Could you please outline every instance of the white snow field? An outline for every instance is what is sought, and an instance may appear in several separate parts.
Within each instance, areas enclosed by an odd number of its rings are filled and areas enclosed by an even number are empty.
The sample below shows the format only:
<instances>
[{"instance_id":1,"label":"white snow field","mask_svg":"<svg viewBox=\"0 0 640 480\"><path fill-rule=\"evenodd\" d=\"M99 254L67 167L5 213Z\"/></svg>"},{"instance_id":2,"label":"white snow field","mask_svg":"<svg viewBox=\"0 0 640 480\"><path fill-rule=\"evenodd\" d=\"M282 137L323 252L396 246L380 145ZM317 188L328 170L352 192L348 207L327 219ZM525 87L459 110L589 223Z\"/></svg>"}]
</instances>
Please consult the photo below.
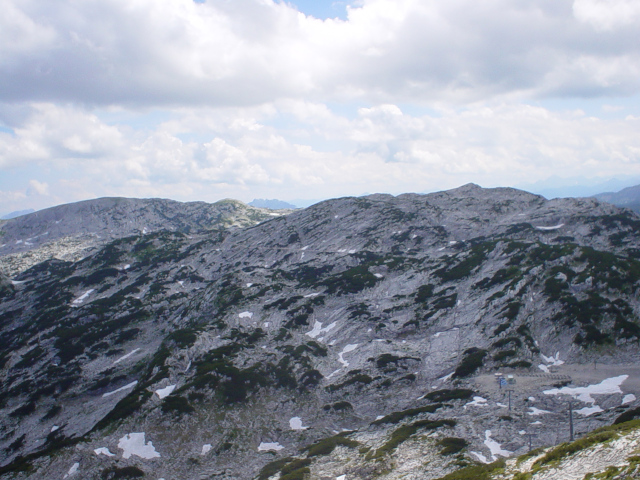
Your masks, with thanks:
<instances>
[{"instance_id":1,"label":"white snow field","mask_svg":"<svg viewBox=\"0 0 640 480\"><path fill-rule=\"evenodd\" d=\"M498 456L509 457L513 452L502 449L501 444L500 444L491 438L492 432L491 430L485 430L485 439L484 443L489 449L491 453L492 461L496 461Z\"/></svg>"},{"instance_id":2,"label":"white snow field","mask_svg":"<svg viewBox=\"0 0 640 480\"><path fill-rule=\"evenodd\" d=\"M290 428L293 430L305 430L309 428L308 426L304 426L302 425L302 421L300 417L292 417L289 421Z\"/></svg>"},{"instance_id":3,"label":"white snow field","mask_svg":"<svg viewBox=\"0 0 640 480\"><path fill-rule=\"evenodd\" d=\"M139 351L140 351L140 348L137 348L132 351L128 353L114 361L113 365L115 365L126 359L130 357Z\"/></svg>"},{"instance_id":4,"label":"white snow field","mask_svg":"<svg viewBox=\"0 0 640 480\"><path fill-rule=\"evenodd\" d=\"M349 344L344 347L342 351L339 355L339 359L340 363L342 363L344 367L348 367L349 363L343 358L344 354L348 353L354 350L358 347L358 344Z\"/></svg>"},{"instance_id":5,"label":"white snow field","mask_svg":"<svg viewBox=\"0 0 640 480\"><path fill-rule=\"evenodd\" d=\"M628 377L628 375L621 375L616 377L608 378L599 383L600 384L589 385L585 387L569 387L555 388L543 391L544 394L549 395L555 395L564 394L569 395L585 403L594 404L595 400L591 395L597 395L623 393L620 387Z\"/></svg>"},{"instance_id":6,"label":"white snow field","mask_svg":"<svg viewBox=\"0 0 640 480\"><path fill-rule=\"evenodd\" d=\"M91 293L95 291L95 289L89 289L83 294L72 302L73 305L78 305L82 303Z\"/></svg>"},{"instance_id":7,"label":"white snow field","mask_svg":"<svg viewBox=\"0 0 640 480\"><path fill-rule=\"evenodd\" d=\"M79 463L75 462L69 470L68 473L62 478L66 478L74 475L78 471L79 467Z\"/></svg>"},{"instance_id":8,"label":"white snow field","mask_svg":"<svg viewBox=\"0 0 640 480\"><path fill-rule=\"evenodd\" d=\"M151 441L145 443L145 432L139 433L130 433L121 438L118 443L118 448L123 449L122 458L127 459L134 455L144 459L150 459L160 457L160 454L155 449Z\"/></svg>"},{"instance_id":9,"label":"white snow field","mask_svg":"<svg viewBox=\"0 0 640 480\"><path fill-rule=\"evenodd\" d=\"M94 453L98 456L103 455L110 457L116 456L106 447L99 447L101 448L94 449Z\"/></svg>"},{"instance_id":10,"label":"white snow field","mask_svg":"<svg viewBox=\"0 0 640 480\"><path fill-rule=\"evenodd\" d=\"M486 407L489 406L486 399L482 397L478 396L474 396L472 402L468 402L468 403L464 405L464 409L465 409L470 406L482 407Z\"/></svg>"},{"instance_id":11,"label":"white snow field","mask_svg":"<svg viewBox=\"0 0 640 480\"><path fill-rule=\"evenodd\" d=\"M246 311L239 314L239 318L252 318L253 314L254 313Z\"/></svg>"},{"instance_id":12,"label":"white snow field","mask_svg":"<svg viewBox=\"0 0 640 480\"><path fill-rule=\"evenodd\" d=\"M547 231L556 230L562 228L564 225L564 223L553 226L536 226L535 228L542 231Z\"/></svg>"},{"instance_id":13,"label":"white snow field","mask_svg":"<svg viewBox=\"0 0 640 480\"><path fill-rule=\"evenodd\" d=\"M135 381L131 383L117 389L113 391L106 393L102 395L102 398L105 398L134 387L139 382Z\"/></svg>"},{"instance_id":14,"label":"white snow field","mask_svg":"<svg viewBox=\"0 0 640 480\"><path fill-rule=\"evenodd\" d=\"M284 447L279 444L280 443L275 442L269 443L261 442L258 448L259 451L278 451L283 449Z\"/></svg>"},{"instance_id":15,"label":"white snow field","mask_svg":"<svg viewBox=\"0 0 640 480\"><path fill-rule=\"evenodd\" d=\"M312 330L306 333L306 335L310 337L315 339L316 338L321 334L323 333L327 333L331 330L336 326L337 322L330 323L327 327L323 328L322 327L322 322L320 322L316 320L315 322Z\"/></svg>"},{"instance_id":16,"label":"white snow field","mask_svg":"<svg viewBox=\"0 0 640 480\"><path fill-rule=\"evenodd\" d=\"M161 400L162 399L163 399L169 395L175 390L176 386L177 385L169 385L169 386L156 390L155 391L155 392Z\"/></svg>"}]
</instances>

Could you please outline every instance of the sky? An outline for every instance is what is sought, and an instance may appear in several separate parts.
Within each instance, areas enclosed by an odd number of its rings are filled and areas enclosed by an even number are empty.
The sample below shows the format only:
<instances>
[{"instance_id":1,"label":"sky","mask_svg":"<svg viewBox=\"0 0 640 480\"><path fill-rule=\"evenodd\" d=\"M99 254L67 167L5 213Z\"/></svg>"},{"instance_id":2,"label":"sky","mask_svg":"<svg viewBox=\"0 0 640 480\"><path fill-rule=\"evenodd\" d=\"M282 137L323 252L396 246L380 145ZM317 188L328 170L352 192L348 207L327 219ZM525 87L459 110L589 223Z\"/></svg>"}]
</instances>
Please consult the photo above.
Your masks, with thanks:
<instances>
[{"instance_id":1,"label":"sky","mask_svg":"<svg viewBox=\"0 0 640 480\"><path fill-rule=\"evenodd\" d=\"M636 0L357 0L342 1L204 0L0 0L0 185L0 214L106 196L173 198L180 201L269 198L293 201L375 193L430 192L473 182L485 187L536 185L567 182L640 182L640 3Z\"/></svg>"}]
</instances>

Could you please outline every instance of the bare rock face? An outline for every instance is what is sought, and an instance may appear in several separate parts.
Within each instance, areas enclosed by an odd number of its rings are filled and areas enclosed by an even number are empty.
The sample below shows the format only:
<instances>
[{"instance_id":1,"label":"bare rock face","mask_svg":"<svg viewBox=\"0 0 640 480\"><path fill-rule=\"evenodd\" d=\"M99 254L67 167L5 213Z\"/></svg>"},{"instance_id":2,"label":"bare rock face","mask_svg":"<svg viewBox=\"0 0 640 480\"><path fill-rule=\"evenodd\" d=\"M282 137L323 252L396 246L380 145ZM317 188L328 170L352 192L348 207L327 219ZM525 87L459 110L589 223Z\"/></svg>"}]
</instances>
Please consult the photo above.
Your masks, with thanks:
<instances>
[{"instance_id":1,"label":"bare rock face","mask_svg":"<svg viewBox=\"0 0 640 480\"><path fill-rule=\"evenodd\" d=\"M6 245L47 233L58 239L94 234L106 239L76 261L49 258L12 278L1 277L0 298L0 455L7 478L136 478L303 479L437 479L464 466L528 452L529 446L555 445L569 438L568 401L573 401L575 435L582 435L625 414L632 419L640 392L638 381L640 217L594 199L552 200L513 189L485 189L468 184L455 190L426 195L375 195L331 200L257 224L258 213L224 205L215 220L212 205L130 200L74 207L86 218L45 216L46 227L27 215L30 223L3 228ZM244 228L220 229L224 222Z\"/></svg>"},{"instance_id":2,"label":"bare rock face","mask_svg":"<svg viewBox=\"0 0 640 480\"><path fill-rule=\"evenodd\" d=\"M237 227L248 227L271 218L289 213L288 210L273 211L251 207L236 200L225 200L210 204L203 202L191 202L185 203L162 199L102 198L49 208L0 223L0 268L7 274L13 276L40 262L53 258L71 261L77 261L112 240L133 235L142 235L163 230L179 232L186 234Z\"/></svg>"}]
</instances>

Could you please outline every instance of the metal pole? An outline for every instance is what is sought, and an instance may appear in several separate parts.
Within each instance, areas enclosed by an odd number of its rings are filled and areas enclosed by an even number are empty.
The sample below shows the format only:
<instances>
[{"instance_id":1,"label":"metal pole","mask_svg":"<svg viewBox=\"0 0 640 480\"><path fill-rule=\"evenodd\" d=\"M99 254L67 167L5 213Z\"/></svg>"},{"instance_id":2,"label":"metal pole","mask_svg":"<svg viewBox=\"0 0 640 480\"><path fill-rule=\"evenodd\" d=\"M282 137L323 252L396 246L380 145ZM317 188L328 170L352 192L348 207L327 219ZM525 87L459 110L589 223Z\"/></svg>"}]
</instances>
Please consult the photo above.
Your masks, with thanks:
<instances>
[{"instance_id":1,"label":"metal pole","mask_svg":"<svg viewBox=\"0 0 640 480\"><path fill-rule=\"evenodd\" d=\"M570 400L569 405L569 416L570 436L570 441L574 441L574 429L572 411L572 403Z\"/></svg>"}]
</instances>

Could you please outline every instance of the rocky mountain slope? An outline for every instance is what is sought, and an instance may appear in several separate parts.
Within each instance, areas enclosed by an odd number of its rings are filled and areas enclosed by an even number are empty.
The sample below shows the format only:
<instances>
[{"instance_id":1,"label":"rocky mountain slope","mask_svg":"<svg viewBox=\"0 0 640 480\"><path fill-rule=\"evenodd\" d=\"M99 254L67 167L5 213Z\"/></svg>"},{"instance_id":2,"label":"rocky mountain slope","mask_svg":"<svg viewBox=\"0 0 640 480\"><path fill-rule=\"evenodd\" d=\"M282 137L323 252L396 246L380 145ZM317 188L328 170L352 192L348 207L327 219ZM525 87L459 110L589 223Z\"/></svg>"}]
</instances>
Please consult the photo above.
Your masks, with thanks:
<instances>
[{"instance_id":1,"label":"rocky mountain slope","mask_svg":"<svg viewBox=\"0 0 640 480\"><path fill-rule=\"evenodd\" d=\"M225 200L210 204L203 202L190 202L186 203L162 199L101 198L46 209L0 223L0 270L7 275L15 275L38 263L53 258L72 261L78 260L112 240L132 235L142 235L162 230L186 233L236 227L248 227L276 216L289 213L285 210L276 212L249 206L236 200Z\"/></svg>"},{"instance_id":2,"label":"rocky mountain slope","mask_svg":"<svg viewBox=\"0 0 640 480\"><path fill-rule=\"evenodd\" d=\"M458 189L426 195L379 195L331 200L244 229L189 232L159 230L112 240L78 262L49 259L0 284L0 379L0 453L3 478L298 479L466 479L464 467L479 468L488 475L527 475L532 472L482 464L526 453L532 447L556 445L569 439L569 402L576 436L638 415L639 341L640 217L594 199L549 200L514 189L484 189L471 184Z\"/></svg>"}]
</instances>

